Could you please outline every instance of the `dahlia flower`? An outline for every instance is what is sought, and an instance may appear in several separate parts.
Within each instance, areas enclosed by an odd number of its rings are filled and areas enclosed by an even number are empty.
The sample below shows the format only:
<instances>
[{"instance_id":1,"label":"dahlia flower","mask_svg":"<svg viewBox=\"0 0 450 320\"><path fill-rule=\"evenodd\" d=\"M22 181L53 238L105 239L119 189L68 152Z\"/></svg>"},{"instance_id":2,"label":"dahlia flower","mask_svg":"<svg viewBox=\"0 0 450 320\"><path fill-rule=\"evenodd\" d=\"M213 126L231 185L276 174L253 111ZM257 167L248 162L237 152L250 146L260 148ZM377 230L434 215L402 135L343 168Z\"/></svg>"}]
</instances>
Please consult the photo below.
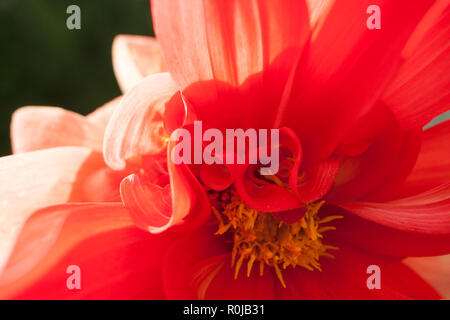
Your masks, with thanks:
<instances>
[{"instance_id":1,"label":"dahlia flower","mask_svg":"<svg viewBox=\"0 0 450 320\"><path fill-rule=\"evenodd\" d=\"M152 1L152 13L157 38L118 36L113 45L113 65L124 94L86 117L54 107L27 107L17 110L12 119L11 134L14 155L0 158L0 298L51 298L284 299L436 299L448 296L450 262L444 255L450 253L450 121L422 129L430 120L447 111L450 101L450 1L446 0L263 1L216 0ZM193 121L201 121L204 128L231 129L279 129L280 171L262 176L259 164L175 164L170 155L177 143L172 138L179 128L192 129ZM374 4L382 10L381 30L368 30L366 9ZM81 288L70 291L66 285L68 265L81 269ZM375 265L381 273L379 288L369 287L367 270Z\"/></svg>"}]
</instances>

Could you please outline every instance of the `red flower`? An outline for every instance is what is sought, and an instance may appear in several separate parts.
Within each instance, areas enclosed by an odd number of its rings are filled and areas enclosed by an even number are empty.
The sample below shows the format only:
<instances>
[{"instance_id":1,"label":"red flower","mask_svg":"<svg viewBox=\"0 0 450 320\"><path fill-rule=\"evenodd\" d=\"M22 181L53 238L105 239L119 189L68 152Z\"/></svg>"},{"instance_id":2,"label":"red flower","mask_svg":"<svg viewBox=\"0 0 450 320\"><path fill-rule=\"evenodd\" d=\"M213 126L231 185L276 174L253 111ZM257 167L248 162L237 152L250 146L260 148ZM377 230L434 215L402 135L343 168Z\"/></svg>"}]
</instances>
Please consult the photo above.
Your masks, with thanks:
<instances>
[{"instance_id":1,"label":"red flower","mask_svg":"<svg viewBox=\"0 0 450 320\"><path fill-rule=\"evenodd\" d=\"M450 127L447 121L423 131L423 126L447 109L450 99L450 44L450 1L314 1L241 1L199 0L191 1L153 1L152 11L162 56L169 73L148 74L164 70L160 58L151 63L147 58L156 56L154 39L120 37L113 47L116 74L125 93L122 99L86 118L56 109L20 109L13 119L12 136L16 152L68 145L80 147L65 147L14 155L1 159L2 165L1 204L6 210L4 226L17 228L3 235L6 254L17 239L0 278L0 296L24 298L231 298L294 299L437 298L441 295L411 269L433 271L440 281L445 277L423 259L407 258L450 254L450 144ZM178 128L190 128L194 120L201 120L205 128L280 128L280 171L272 176L260 176L257 165L175 165L170 155L175 143L168 138ZM82 289L73 291L66 289L66 267L77 264L82 269ZM382 9L382 30L368 30L366 8L374 3ZM367 288L367 268L374 264L381 268L381 290ZM103 144L104 165L98 152L103 130L98 118L108 119ZM435 265L448 275L449 259L441 257ZM444 295L449 286L435 288ZM434 284L427 271L422 276ZM121 202L117 202L119 181ZM20 233L16 232L29 216Z\"/></svg>"}]
</instances>

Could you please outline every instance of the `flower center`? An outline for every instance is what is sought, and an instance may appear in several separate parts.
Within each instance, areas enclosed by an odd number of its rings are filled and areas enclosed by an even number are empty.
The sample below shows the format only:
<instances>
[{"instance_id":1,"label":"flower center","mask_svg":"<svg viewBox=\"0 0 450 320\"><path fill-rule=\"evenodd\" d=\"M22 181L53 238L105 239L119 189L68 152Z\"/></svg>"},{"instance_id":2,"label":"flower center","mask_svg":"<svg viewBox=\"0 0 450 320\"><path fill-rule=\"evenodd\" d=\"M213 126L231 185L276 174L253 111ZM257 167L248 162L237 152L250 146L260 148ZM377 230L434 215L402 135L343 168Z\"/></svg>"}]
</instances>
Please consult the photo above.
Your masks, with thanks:
<instances>
[{"instance_id":1,"label":"flower center","mask_svg":"<svg viewBox=\"0 0 450 320\"><path fill-rule=\"evenodd\" d=\"M249 207L242 202L237 193L233 191L216 192L210 194L213 205L212 210L218 222L218 229L215 235L221 235L231 231L233 238L232 260L231 264L235 269L235 280L238 275L243 263L247 261L247 276L249 277L254 264L258 262L261 277L263 275L265 264L273 268L283 287L287 287L282 275L281 269L300 266L310 270L321 270L319 259L322 256L334 257L327 250L337 250L337 247L323 244L323 232L336 229L332 226L322 226L325 224L336 219L342 218L342 216L329 216L319 220L318 212L324 201L306 204L306 212L302 218L296 222L290 224L280 221L271 213L260 212Z\"/></svg>"}]
</instances>

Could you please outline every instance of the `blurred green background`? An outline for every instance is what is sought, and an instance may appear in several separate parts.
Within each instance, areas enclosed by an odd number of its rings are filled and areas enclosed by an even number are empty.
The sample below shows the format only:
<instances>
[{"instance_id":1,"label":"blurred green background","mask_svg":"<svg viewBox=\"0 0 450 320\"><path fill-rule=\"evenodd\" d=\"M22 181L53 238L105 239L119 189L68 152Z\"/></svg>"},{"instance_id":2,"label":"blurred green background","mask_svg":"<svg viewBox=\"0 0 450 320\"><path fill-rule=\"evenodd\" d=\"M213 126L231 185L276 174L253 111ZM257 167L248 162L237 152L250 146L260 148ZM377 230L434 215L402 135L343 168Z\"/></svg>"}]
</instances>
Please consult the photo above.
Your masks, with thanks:
<instances>
[{"instance_id":1,"label":"blurred green background","mask_svg":"<svg viewBox=\"0 0 450 320\"><path fill-rule=\"evenodd\" d=\"M130 34L153 35L149 0L0 0L0 39L1 43L0 58L0 156L10 154L9 127L11 115L18 107L29 105L37 105L58 106L85 114L120 94L113 72L111 58L111 44L116 34ZM66 21L69 16L65 11L70 4L77 4L81 10L81 30L67 30Z\"/></svg>"}]
</instances>

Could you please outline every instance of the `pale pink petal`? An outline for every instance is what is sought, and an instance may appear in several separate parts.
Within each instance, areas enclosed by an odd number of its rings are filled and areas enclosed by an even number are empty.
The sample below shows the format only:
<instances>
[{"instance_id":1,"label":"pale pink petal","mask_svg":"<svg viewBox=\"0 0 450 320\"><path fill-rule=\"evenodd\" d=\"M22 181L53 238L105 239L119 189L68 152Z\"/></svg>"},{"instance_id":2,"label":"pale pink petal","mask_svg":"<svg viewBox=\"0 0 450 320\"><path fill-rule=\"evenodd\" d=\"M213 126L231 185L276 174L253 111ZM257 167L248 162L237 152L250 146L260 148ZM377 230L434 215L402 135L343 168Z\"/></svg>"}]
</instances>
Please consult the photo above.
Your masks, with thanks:
<instances>
[{"instance_id":1,"label":"pale pink petal","mask_svg":"<svg viewBox=\"0 0 450 320\"><path fill-rule=\"evenodd\" d=\"M15 240L22 225L32 212L42 207L59 203L78 201L83 201L83 179L105 166L101 154L86 148L76 147L63 147L14 155L0 158L0 271L11 250Z\"/></svg>"},{"instance_id":2,"label":"pale pink petal","mask_svg":"<svg viewBox=\"0 0 450 320\"><path fill-rule=\"evenodd\" d=\"M12 118L11 127L11 132L12 148L14 153L26 152L62 146L81 146L96 150L102 150L103 132L102 128L91 122L87 121L85 117L73 112L56 107L24 107L15 111Z\"/></svg>"},{"instance_id":3,"label":"pale pink petal","mask_svg":"<svg viewBox=\"0 0 450 320\"><path fill-rule=\"evenodd\" d=\"M116 77L122 92L126 92L141 80L151 74L163 72L166 70L160 52L159 43L155 38L143 36L127 35L118 35L114 40L112 48L113 66Z\"/></svg>"},{"instance_id":4,"label":"pale pink petal","mask_svg":"<svg viewBox=\"0 0 450 320\"><path fill-rule=\"evenodd\" d=\"M115 109L119 104L122 97L123 96L120 96L106 103L95 110L91 113L86 116L87 120L99 126L105 131L108 123Z\"/></svg>"}]
</instances>

